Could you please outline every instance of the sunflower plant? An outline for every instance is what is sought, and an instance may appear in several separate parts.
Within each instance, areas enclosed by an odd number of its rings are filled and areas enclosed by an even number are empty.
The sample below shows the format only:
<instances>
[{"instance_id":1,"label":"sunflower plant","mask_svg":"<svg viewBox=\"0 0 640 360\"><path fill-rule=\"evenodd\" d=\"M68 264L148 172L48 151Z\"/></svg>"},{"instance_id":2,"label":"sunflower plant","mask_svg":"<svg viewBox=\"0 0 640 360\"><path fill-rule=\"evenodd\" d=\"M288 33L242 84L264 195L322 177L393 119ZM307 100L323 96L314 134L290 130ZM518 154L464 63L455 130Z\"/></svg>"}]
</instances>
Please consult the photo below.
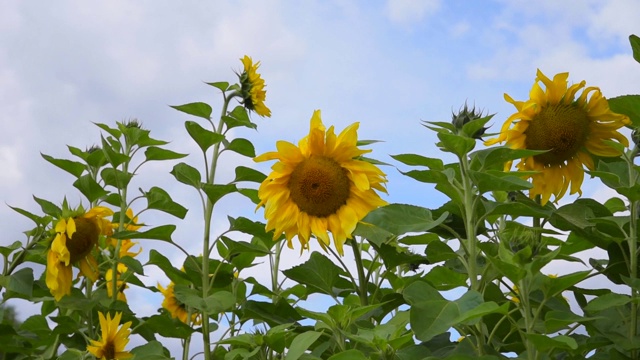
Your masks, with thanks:
<instances>
[{"instance_id":1,"label":"sunflower plant","mask_svg":"<svg viewBox=\"0 0 640 360\"><path fill-rule=\"evenodd\" d=\"M465 104L447 121L422 122L436 146L425 154L394 154L387 164L368 147L377 141L360 139L358 132L365 119L337 131L318 109L312 112L307 133L299 135L297 144L279 140L259 156L250 138L261 121L273 115L267 104L267 85L259 71L261 63L243 55L234 82L209 82L219 97L215 105L199 102L173 106L185 119L184 128L199 150L201 163L187 163L186 155L171 150L137 120L97 125L101 132L98 145L84 150L69 145L72 160L43 155L45 160L70 174L84 201L72 205L64 196L59 204L34 196L40 213L12 208L34 222L24 241L0 248L3 260L0 288L3 303L17 299L39 305L40 311L16 326L0 322L0 358L125 359L345 359L414 360L437 359L640 359L640 274L638 234L640 203L640 170L636 162L640 140L640 96L630 95L607 99L596 85L573 81L567 71L551 76L537 69L529 94L504 95L515 108L512 115L489 114ZM161 161L172 178L202 205L186 209L181 198L158 186L132 191L150 161ZM426 189L414 197L416 204L396 203L387 192L387 174L395 168L409 181L423 183ZM585 176L596 178L616 195L602 202L582 196ZM447 199L435 209L420 206L421 197L437 190ZM299 256L298 248L310 257L287 270L281 267L282 256ZM200 231L201 238L180 239L174 232L179 225ZM135 294L141 293L158 311L143 312ZM230 216L221 199L247 210L239 216ZM233 179L225 182L218 172L232 161ZM159 223L158 211L174 216L178 225ZM640 62L640 38L630 37L635 57ZM269 268L260 276L251 276L248 268ZM271 162L268 175L258 170L263 162ZM186 221L187 210L202 221ZM176 250L170 255L158 243ZM504 121L496 130L491 125Z\"/></svg>"}]
</instances>

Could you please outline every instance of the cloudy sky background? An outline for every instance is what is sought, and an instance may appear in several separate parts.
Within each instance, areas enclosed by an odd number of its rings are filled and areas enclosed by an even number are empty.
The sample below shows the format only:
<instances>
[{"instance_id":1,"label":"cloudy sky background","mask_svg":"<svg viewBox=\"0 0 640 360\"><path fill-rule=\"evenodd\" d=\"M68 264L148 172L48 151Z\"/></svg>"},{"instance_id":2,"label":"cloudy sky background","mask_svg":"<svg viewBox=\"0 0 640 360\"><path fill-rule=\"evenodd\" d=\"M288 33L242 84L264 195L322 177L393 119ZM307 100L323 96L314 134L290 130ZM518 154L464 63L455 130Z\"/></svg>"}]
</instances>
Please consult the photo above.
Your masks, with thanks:
<instances>
[{"instance_id":1,"label":"cloudy sky background","mask_svg":"<svg viewBox=\"0 0 640 360\"><path fill-rule=\"evenodd\" d=\"M111 124L137 117L154 137L171 141L170 150L193 154L184 161L202 169L201 155L184 129L185 116L167 106L197 101L210 102L216 115L220 109L218 92L202 82L237 81L234 72L241 69L239 58L246 54L262 62L260 71L267 84L267 104L274 114L268 120L253 116L259 131L239 130L233 134L252 140L258 153L274 150L277 139L295 142L306 134L313 109L321 109L324 123L340 130L354 121L360 121L360 138L385 140L373 146L375 158L394 163L387 155L409 152L438 157L434 134L420 125L420 120L445 121L466 101L496 115L493 131L515 110L503 98L504 92L519 100L527 98L538 67L550 77L559 72L570 71L570 82L587 81L587 85L599 86L606 97L639 92L640 66L632 58L627 36L640 33L637 21L640 5L636 0L588 0L577 2L505 0L481 1L396 0L380 1L187 1L31 2L5 0L0 3L0 193L2 202L38 213L32 194L59 204L65 195L74 206L83 198L72 186L73 177L42 160L39 152L61 158L70 158L65 145L85 148L99 142L100 131L92 122ZM173 223L179 225L173 239L196 254L200 253L201 212L195 191L175 181L169 173L174 163L147 164L131 188L161 186L190 210L184 222L156 212L146 212L140 220L152 226ZM424 185L403 177L393 168L385 168L390 178L388 202L406 202L436 209L446 198ZM3 230L0 246L25 239L21 233L32 225L4 205L0 208ZM213 227L225 228L227 215L255 217L250 203L237 196L222 201ZM160 306L161 297L131 288L127 293L133 310L148 316ZM268 171L269 164L254 165L249 159L226 157L219 172L218 182L232 181L234 164L242 164ZM612 195L593 180L584 185L584 195L604 200ZM301 263L309 256L296 250L285 253L283 269ZM148 267L146 284L169 283L157 268ZM155 242L142 242L141 262L146 262L145 254L151 247L170 253ZM183 261L180 255L173 251L176 267ZM21 307L18 314L24 319L30 312ZM145 203L137 203L133 209L139 211ZM262 276L258 270L245 275Z\"/></svg>"}]
</instances>

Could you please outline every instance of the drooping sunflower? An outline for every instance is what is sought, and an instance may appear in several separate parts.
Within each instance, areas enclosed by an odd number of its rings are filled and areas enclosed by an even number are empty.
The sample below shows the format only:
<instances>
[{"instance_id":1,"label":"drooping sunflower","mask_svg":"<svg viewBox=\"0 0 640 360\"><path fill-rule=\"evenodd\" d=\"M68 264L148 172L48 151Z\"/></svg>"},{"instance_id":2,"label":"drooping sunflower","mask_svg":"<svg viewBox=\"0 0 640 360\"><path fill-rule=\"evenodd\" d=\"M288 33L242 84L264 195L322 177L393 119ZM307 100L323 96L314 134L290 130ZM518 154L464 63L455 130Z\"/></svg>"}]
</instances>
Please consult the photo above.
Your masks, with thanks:
<instances>
[{"instance_id":1,"label":"drooping sunflower","mask_svg":"<svg viewBox=\"0 0 640 360\"><path fill-rule=\"evenodd\" d=\"M56 223L54 229L56 234L47 255L46 284L57 302L65 295L70 294L72 279L72 264L77 264L82 274L93 282L97 280L99 274L97 261L91 253L96 248L100 235L111 235L111 229L110 222L105 217L112 215L113 211L105 207L95 207L85 213L81 210L82 214L59 219Z\"/></svg>"},{"instance_id":2,"label":"drooping sunflower","mask_svg":"<svg viewBox=\"0 0 640 360\"><path fill-rule=\"evenodd\" d=\"M162 287L158 282L157 286L158 288L164 296L164 299L161 306L171 314L172 318L176 318L186 324L188 323L187 321L189 314L189 312L185 305L176 298L174 292L174 287L175 285L172 281L166 288ZM201 322L201 316L196 312L192 310L191 314L190 323L198 326Z\"/></svg>"},{"instance_id":3,"label":"drooping sunflower","mask_svg":"<svg viewBox=\"0 0 640 360\"><path fill-rule=\"evenodd\" d=\"M608 157L621 155L619 151L607 144L604 140L616 141L625 146L629 145L628 139L616 130L630 123L629 117L611 111L605 98L598 87L585 87L586 81L568 86L568 73L559 73L551 80L538 69L536 80L530 92L530 99L525 101L516 101L505 93L505 99L516 107L517 111L506 120L497 138L486 141L484 145L492 145L506 141L506 145L514 149L549 150L539 155L522 158L516 166L519 171L530 171L538 173L525 176L531 180L533 188L529 190L529 197L534 198L540 194L542 204L546 204L554 194L554 202L563 197L570 185L570 194L580 193L584 175L583 165L594 171L594 160L592 155ZM512 161L505 164L505 172L511 168ZM582 89L581 93L576 100L577 92ZM544 85L544 91L540 83Z\"/></svg>"},{"instance_id":4,"label":"drooping sunflower","mask_svg":"<svg viewBox=\"0 0 640 360\"><path fill-rule=\"evenodd\" d=\"M131 321L124 323L120 328L120 322L122 314L118 311L112 319L110 313L105 317L103 313L99 312L99 319L102 333L99 340L91 340L91 344L87 346L87 351L99 359L107 360L118 359L128 359L134 355L129 352L124 350L129 341Z\"/></svg>"},{"instance_id":5,"label":"drooping sunflower","mask_svg":"<svg viewBox=\"0 0 640 360\"><path fill-rule=\"evenodd\" d=\"M323 248L330 245L328 231L332 233L335 247L339 253L343 255L343 244L351 235L357 224L367 213L380 206L386 205L386 201L382 200L376 190L385 192L386 175L374 165L358 158L369 151L357 148L357 131L360 123L355 123L347 127L336 137L333 126L326 130L321 120L320 110L316 110L311 118L310 133L299 142L298 146L285 141L278 141L276 145L277 151L266 153L255 158L256 162L272 160L279 160L272 167L272 172L260 186L258 195L261 201L257 207L265 206L266 231L274 230L274 241L284 232L289 248L293 248L291 239L297 234L303 249L307 249L309 240L313 233Z\"/></svg>"},{"instance_id":6,"label":"drooping sunflower","mask_svg":"<svg viewBox=\"0 0 640 360\"><path fill-rule=\"evenodd\" d=\"M255 111L259 115L263 117L271 117L271 111L265 104L266 97L265 82L257 71L260 65L260 61L253 64L252 60L249 56L245 55L241 60L244 66L244 70L242 74L239 74L241 88L240 92L243 99L243 103L246 108L251 111Z\"/></svg>"}]
</instances>

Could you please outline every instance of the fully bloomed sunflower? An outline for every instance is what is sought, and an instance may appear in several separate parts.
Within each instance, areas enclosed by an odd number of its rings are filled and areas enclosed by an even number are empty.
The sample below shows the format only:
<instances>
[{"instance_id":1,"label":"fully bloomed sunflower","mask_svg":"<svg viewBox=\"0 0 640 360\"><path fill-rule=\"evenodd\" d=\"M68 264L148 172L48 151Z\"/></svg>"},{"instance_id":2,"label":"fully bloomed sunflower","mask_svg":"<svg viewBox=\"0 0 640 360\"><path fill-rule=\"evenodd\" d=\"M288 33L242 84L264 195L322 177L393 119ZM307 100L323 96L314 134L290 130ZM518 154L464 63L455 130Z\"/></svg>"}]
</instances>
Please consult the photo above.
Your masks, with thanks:
<instances>
[{"instance_id":1,"label":"fully bloomed sunflower","mask_svg":"<svg viewBox=\"0 0 640 360\"><path fill-rule=\"evenodd\" d=\"M157 286L158 288L164 296L164 299L162 303L162 307L168 311L172 317L172 318L176 318L186 324L189 316L189 312L186 306L176 298L174 292L174 287L175 285L172 281L166 288L162 287L158 282ZM191 311L190 324L199 325L201 322L201 316L197 312Z\"/></svg>"},{"instance_id":2,"label":"fully bloomed sunflower","mask_svg":"<svg viewBox=\"0 0 640 360\"><path fill-rule=\"evenodd\" d=\"M255 161L279 160L272 166L273 170L260 186L258 195L261 201L258 206L266 205L264 215L267 220L266 231L275 229L274 240L284 233L288 242L288 247L292 248L292 238L297 235L303 249L308 248L308 242L313 233L323 248L331 244L328 233L332 232L334 244L339 253L343 255L343 245L347 238L351 238L351 234L360 220L373 209L386 204L375 190L385 192L386 175L374 165L358 157L371 151L357 148L357 131L360 123L355 123L347 127L336 137L333 126L326 130L321 120L320 110L316 110L311 118L310 133L299 142L298 146L285 141L278 141L276 145L277 151L266 153L255 158Z\"/></svg>"},{"instance_id":3,"label":"fully bloomed sunflower","mask_svg":"<svg viewBox=\"0 0 640 360\"><path fill-rule=\"evenodd\" d=\"M257 71L260 65L260 62L253 63L252 59L248 56L245 55L241 60L244 66L244 70L242 74L239 74L241 88L240 92L243 99L243 103L247 110L255 111L259 115L263 117L271 117L271 111L264 103L266 99L265 81Z\"/></svg>"},{"instance_id":4,"label":"fully bloomed sunflower","mask_svg":"<svg viewBox=\"0 0 640 360\"><path fill-rule=\"evenodd\" d=\"M568 73L559 73L551 80L538 69L536 80L530 93L530 99L525 101L515 101L505 93L505 99L516 107L517 111L506 120L497 138L486 141L485 146L506 141L506 145L514 149L549 150L539 155L522 158L516 166L519 171L537 173L525 176L531 179L533 188L529 190L529 197L534 198L540 194L542 204L546 204L554 194L554 201L560 200L570 186L570 194L580 193L584 175L583 165L594 171L594 161L592 155L608 157L621 155L619 151L607 144L604 140L616 141L625 146L629 145L627 138L616 130L630 123L629 117L611 111L606 100L597 87L585 87L585 81L568 86ZM505 172L511 168L512 161L505 164ZM577 91L583 90L576 100ZM545 90L540 86L540 82L544 84Z\"/></svg>"},{"instance_id":5,"label":"fully bloomed sunflower","mask_svg":"<svg viewBox=\"0 0 640 360\"><path fill-rule=\"evenodd\" d=\"M56 234L47 255L46 284L54 298L58 301L65 295L70 294L72 279L72 264L77 264L82 274L94 283L98 277L98 264L91 252L98 244L98 240L101 235L109 236L112 232L110 222L105 217L112 215L113 211L105 207L95 207L85 213L82 209L79 209L80 214L59 219L56 223L54 229Z\"/></svg>"},{"instance_id":6,"label":"fully bloomed sunflower","mask_svg":"<svg viewBox=\"0 0 640 360\"><path fill-rule=\"evenodd\" d=\"M107 360L118 359L128 359L134 355L124 349L129 340L131 321L124 323L120 328L120 322L122 313L117 312L113 318L108 313L106 319L103 313L99 312L99 318L102 332L100 340L91 340L91 344L87 346L87 351L99 359Z\"/></svg>"}]
</instances>

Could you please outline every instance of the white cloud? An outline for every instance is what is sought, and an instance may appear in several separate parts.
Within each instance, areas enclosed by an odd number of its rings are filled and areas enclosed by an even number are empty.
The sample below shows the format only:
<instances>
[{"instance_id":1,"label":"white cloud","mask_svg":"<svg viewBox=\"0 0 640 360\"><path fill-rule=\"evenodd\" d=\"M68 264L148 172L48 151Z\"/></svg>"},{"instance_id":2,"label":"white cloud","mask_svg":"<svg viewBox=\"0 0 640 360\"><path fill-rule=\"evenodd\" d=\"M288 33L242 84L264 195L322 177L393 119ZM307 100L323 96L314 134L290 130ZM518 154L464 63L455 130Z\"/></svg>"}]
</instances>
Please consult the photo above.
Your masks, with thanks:
<instances>
[{"instance_id":1,"label":"white cloud","mask_svg":"<svg viewBox=\"0 0 640 360\"><path fill-rule=\"evenodd\" d=\"M387 7L387 15L392 22L404 24L413 24L421 21L426 17L435 13L439 10L441 5L440 0L387 0L386 9Z\"/></svg>"}]
</instances>

